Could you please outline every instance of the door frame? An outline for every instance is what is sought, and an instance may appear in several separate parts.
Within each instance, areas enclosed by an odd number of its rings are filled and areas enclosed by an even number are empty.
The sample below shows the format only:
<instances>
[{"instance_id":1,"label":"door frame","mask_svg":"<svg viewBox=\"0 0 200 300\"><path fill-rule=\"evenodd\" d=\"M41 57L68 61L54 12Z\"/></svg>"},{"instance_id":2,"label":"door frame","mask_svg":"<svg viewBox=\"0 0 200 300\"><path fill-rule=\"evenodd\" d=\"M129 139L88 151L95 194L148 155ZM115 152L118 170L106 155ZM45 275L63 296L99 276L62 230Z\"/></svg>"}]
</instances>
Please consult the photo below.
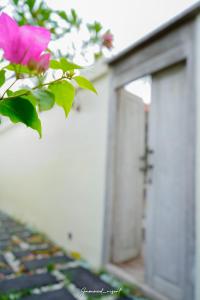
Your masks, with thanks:
<instances>
[{"instance_id":1,"label":"door frame","mask_svg":"<svg viewBox=\"0 0 200 300\"><path fill-rule=\"evenodd\" d=\"M188 121L193 129L191 133L191 154L193 162L191 168L191 179L193 183L193 197L188 204L187 208L189 212L187 222L187 245L189 254L187 261L188 270L194 265L195 255L195 195L196 181L195 173L196 151L196 98L194 76L196 70L195 65L195 22L191 22L184 24L180 24L175 28L163 33L158 39L152 39L142 47L133 48L132 54L125 56L125 58L114 63L114 65L111 64L112 70L109 107L110 117L108 126L107 147L107 165L106 176L105 209L103 235L102 252L102 263L106 266L110 266L110 260L112 237L113 209L114 185L114 164L116 141L117 104L117 90L132 81L147 75L150 75L161 70L182 62L186 62L186 97L191 101L190 111L188 114ZM188 285L186 299L194 299L194 270L190 270L192 274L188 274Z\"/></svg>"}]
</instances>

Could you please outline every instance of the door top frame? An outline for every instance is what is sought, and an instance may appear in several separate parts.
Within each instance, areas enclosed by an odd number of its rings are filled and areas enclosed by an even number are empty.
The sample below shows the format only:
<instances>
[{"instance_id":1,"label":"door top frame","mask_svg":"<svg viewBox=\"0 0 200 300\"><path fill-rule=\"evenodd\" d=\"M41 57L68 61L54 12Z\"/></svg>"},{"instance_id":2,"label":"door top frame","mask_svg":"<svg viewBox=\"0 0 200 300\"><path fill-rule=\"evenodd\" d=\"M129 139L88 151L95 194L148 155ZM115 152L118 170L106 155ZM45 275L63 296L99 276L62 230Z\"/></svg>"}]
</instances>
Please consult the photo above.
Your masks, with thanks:
<instances>
[{"instance_id":1,"label":"door top frame","mask_svg":"<svg viewBox=\"0 0 200 300\"><path fill-rule=\"evenodd\" d=\"M195 38L195 18L178 27L156 39L152 39L149 43L144 45L138 49L136 48L130 56L126 56L122 59L119 59L118 63L111 65L112 75L112 87L115 89L120 88L132 81L147 75L150 75L167 67L171 65L176 64L182 61L186 61L190 59L193 55L193 51Z\"/></svg>"}]
</instances>

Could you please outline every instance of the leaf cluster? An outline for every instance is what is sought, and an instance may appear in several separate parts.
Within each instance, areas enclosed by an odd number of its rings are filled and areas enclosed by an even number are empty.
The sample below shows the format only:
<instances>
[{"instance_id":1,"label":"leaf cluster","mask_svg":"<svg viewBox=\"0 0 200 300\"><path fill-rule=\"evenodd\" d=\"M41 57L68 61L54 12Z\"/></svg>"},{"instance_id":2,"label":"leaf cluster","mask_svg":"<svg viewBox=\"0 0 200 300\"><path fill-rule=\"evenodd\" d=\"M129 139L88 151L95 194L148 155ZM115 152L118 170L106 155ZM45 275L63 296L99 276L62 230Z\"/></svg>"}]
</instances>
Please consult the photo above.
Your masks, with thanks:
<instances>
[{"instance_id":1,"label":"leaf cluster","mask_svg":"<svg viewBox=\"0 0 200 300\"><path fill-rule=\"evenodd\" d=\"M39 116L39 112L46 111L52 109L55 104L63 108L66 117L67 117L72 107L76 92L77 87L89 90L95 93L97 93L92 83L86 78L76 74L76 71L82 69L82 67L64 58L57 60L52 60L50 64L50 68L53 71L61 71L61 76L54 80L45 82L42 77L37 86L36 84L33 88L23 88L13 92L11 88L9 88L5 91L0 100L0 115L7 117L14 123L22 123L31 128L37 131L40 137L42 136L42 128ZM33 76L32 72L26 67L22 67L19 74L19 65L8 65L0 71L0 86L3 87L6 82L6 71L13 73L16 78L14 83L24 76L32 77Z\"/></svg>"}]
</instances>

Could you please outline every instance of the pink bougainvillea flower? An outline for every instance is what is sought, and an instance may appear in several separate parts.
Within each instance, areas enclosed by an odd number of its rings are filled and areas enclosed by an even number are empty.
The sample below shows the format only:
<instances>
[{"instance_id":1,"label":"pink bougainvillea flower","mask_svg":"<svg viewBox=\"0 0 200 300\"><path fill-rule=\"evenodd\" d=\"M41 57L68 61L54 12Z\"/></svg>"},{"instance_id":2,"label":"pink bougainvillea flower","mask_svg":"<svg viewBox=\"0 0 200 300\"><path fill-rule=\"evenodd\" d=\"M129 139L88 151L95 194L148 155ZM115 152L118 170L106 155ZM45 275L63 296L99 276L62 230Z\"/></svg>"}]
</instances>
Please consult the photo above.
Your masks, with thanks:
<instances>
[{"instance_id":1,"label":"pink bougainvillea flower","mask_svg":"<svg viewBox=\"0 0 200 300\"><path fill-rule=\"evenodd\" d=\"M2 48L4 52L4 57L12 63L27 65L33 60L37 66L46 70L48 67L50 56L49 54L42 54L47 48L50 38L50 31L45 28L28 25L20 26L10 17L7 14L3 13L0 16L0 48Z\"/></svg>"},{"instance_id":2,"label":"pink bougainvillea flower","mask_svg":"<svg viewBox=\"0 0 200 300\"><path fill-rule=\"evenodd\" d=\"M37 68L39 73L42 72L46 71L49 67L50 61L50 53L45 53L47 54L42 54L40 57L40 59L38 63L37 64Z\"/></svg>"},{"instance_id":3,"label":"pink bougainvillea flower","mask_svg":"<svg viewBox=\"0 0 200 300\"><path fill-rule=\"evenodd\" d=\"M50 61L50 53L45 53L40 56L40 60L38 61L32 60L34 59L30 59L28 63L28 68L31 70L35 70L39 73L45 72L48 69Z\"/></svg>"},{"instance_id":4,"label":"pink bougainvillea flower","mask_svg":"<svg viewBox=\"0 0 200 300\"><path fill-rule=\"evenodd\" d=\"M113 34L110 33L110 31L108 31L102 36L103 44L103 45L109 49L111 49L113 46Z\"/></svg>"}]
</instances>

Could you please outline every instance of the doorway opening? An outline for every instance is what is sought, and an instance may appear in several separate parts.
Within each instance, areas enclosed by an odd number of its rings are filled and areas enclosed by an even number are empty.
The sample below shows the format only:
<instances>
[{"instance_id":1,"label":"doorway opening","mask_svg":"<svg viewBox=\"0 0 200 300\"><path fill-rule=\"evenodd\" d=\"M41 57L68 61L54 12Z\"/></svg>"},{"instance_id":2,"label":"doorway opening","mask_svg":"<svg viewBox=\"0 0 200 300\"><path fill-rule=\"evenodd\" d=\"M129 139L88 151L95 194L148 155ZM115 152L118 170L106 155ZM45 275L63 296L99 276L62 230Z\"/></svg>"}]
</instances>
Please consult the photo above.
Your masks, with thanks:
<instances>
[{"instance_id":1,"label":"doorway opening","mask_svg":"<svg viewBox=\"0 0 200 300\"><path fill-rule=\"evenodd\" d=\"M115 182L115 186L121 187L115 189L115 199L113 205L113 228L111 258L111 263L134 279L134 281L144 285L145 279L145 254L146 232L146 219L147 195L147 186L150 182L149 174L152 166L149 161L149 155L151 151L148 145L148 127L149 111L151 103L151 76L146 76L129 83L118 91L117 114L117 134L116 165L115 169L116 175ZM126 180L126 176L128 178L132 177L132 183Z\"/></svg>"}]
</instances>

